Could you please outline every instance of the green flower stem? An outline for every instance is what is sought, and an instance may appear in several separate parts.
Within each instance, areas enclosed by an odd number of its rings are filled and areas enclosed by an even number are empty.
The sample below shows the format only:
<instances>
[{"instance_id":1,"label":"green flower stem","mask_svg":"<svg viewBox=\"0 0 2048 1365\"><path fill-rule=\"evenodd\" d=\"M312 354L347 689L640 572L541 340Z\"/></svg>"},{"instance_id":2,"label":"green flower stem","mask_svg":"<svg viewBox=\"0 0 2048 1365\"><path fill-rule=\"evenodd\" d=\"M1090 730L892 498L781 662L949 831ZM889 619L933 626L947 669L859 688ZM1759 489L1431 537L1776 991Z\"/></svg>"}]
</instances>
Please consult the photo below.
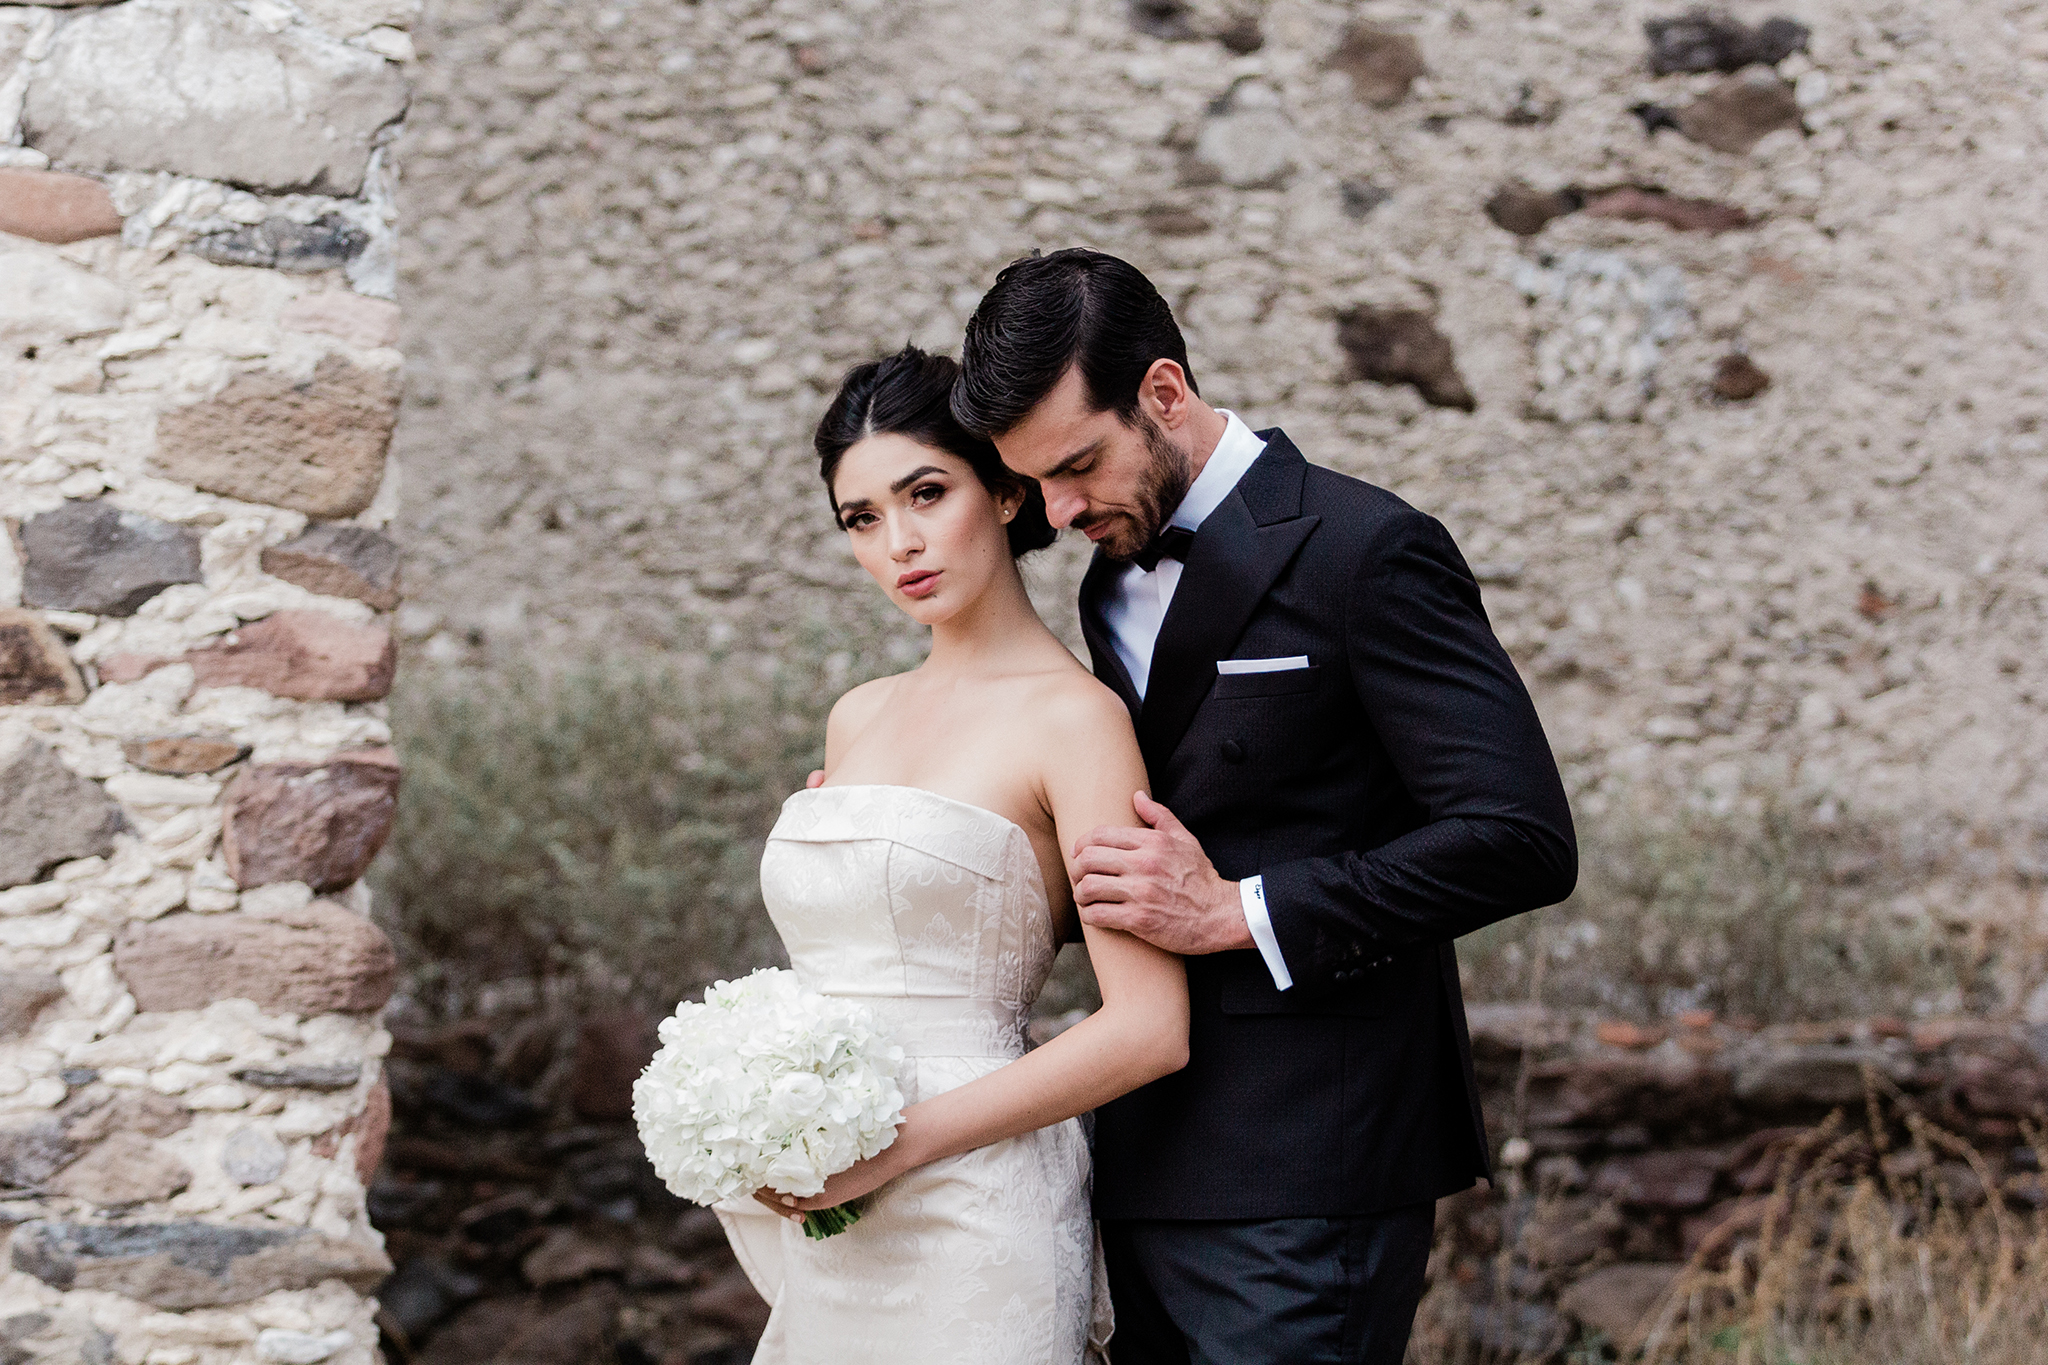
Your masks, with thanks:
<instances>
[{"instance_id":1,"label":"green flower stem","mask_svg":"<svg viewBox=\"0 0 2048 1365\"><path fill-rule=\"evenodd\" d=\"M803 1228L806 1236L814 1240L822 1240L845 1230L858 1221L861 1215L855 1203L850 1202L826 1209L806 1211L803 1221Z\"/></svg>"}]
</instances>

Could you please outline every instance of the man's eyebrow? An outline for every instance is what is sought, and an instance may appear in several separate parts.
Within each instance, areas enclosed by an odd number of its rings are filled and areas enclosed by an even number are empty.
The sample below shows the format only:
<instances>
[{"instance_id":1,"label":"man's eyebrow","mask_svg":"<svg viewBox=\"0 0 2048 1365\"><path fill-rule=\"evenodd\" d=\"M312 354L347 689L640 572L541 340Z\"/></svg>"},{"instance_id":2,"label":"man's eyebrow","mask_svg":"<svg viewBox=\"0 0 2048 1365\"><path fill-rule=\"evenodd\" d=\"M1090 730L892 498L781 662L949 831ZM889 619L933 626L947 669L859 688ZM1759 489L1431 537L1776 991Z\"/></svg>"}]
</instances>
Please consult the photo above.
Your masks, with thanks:
<instances>
[{"instance_id":1,"label":"man's eyebrow","mask_svg":"<svg viewBox=\"0 0 2048 1365\"><path fill-rule=\"evenodd\" d=\"M925 465L901 477L890 485L890 492L900 493L916 481L932 474L943 474L947 472L937 466Z\"/></svg>"},{"instance_id":2,"label":"man's eyebrow","mask_svg":"<svg viewBox=\"0 0 2048 1365\"><path fill-rule=\"evenodd\" d=\"M1039 477L1043 479L1056 478L1068 473L1079 463L1099 450L1103 442L1099 439L1070 454L1052 469Z\"/></svg>"}]
</instances>

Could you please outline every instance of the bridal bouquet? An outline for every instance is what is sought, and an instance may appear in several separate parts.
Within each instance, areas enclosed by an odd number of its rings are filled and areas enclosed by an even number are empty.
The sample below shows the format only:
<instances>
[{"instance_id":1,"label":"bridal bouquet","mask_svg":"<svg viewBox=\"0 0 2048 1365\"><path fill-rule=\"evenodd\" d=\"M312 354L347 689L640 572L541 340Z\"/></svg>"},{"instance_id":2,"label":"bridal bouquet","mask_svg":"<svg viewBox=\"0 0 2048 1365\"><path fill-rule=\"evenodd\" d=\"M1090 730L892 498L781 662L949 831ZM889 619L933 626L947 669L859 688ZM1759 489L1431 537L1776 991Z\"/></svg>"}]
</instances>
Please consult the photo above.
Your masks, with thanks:
<instances>
[{"instance_id":1,"label":"bridal bouquet","mask_svg":"<svg viewBox=\"0 0 2048 1365\"><path fill-rule=\"evenodd\" d=\"M887 1148L902 1119L903 1099L895 1079L903 1054L876 1031L870 1011L856 1003L811 991L789 970L761 969L740 980L719 982L706 991L702 1003L684 1002L659 1027L660 1050L632 1088L639 1135L657 1173L674 1194L703 1205L766 1188L801 1198L818 1194L830 1177ZM851 1225L860 1214L849 1204L805 1214L805 1232L815 1239L829 1236Z\"/></svg>"}]
</instances>

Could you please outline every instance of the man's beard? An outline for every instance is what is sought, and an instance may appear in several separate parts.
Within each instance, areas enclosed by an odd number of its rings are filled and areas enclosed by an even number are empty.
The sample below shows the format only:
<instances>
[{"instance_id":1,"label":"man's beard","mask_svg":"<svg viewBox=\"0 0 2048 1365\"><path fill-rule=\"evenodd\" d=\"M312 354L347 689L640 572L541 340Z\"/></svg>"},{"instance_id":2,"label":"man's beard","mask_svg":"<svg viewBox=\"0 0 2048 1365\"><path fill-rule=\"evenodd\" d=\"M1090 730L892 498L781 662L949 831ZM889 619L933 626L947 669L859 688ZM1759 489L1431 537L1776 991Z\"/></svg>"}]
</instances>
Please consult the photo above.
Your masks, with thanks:
<instances>
[{"instance_id":1,"label":"man's beard","mask_svg":"<svg viewBox=\"0 0 2048 1365\"><path fill-rule=\"evenodd\" d=\"M1111 562L1128 563L1163 529L1168 518L1184 499L1193 481L1192 462L1155 423L1141 413L1137 421L1149 457L1138 483L1131 510L1077 516L1072 524L1084 531L1097 524L1111 523L1112 529L1096 545Z\"/></svg>"}]
</instances>

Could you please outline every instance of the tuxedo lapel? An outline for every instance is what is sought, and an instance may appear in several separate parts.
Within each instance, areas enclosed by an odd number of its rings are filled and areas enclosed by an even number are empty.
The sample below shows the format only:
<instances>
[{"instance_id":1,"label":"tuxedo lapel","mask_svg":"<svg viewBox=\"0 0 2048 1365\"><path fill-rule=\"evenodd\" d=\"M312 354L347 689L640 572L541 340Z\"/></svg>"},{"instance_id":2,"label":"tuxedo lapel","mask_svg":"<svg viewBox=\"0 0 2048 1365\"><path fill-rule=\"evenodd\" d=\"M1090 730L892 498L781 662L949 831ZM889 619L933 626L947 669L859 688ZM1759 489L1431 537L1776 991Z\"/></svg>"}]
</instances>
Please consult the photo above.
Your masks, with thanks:
<instances>
[{"instance_id":1,"label":"tuxedo lapel","mask_svg":"<svg viewBox=\"0 0 2048 1365\"><path fill-rule=\"evenodd\" d=\"M1118 693L1136 721L1141 705L1132 680L1115 648L1110 630L1102 615L1102 603L1122 566L1111 561L1098 551L1091 562L1080 588L1078 606L1083 635L1089 650L1095 676Z\"/></svg>"},{"instance_id":2,"label":"tuxedo lapel","mask_svg":"<svg viewBox=\"0 0 2048 1365\"><path fill-rule=\"evenodd\" d=\"M1225 501L1205 519L1196 535L1155 647L1146 697L1138 716L1138 735L1148 763L1156 768L1171 754L1214 682L1217 660L1228 657L1270 587L1280 577L1320 518L1299 515L1305 462L1282 432L1262 433L1268 446Z\"/></svg>"}]
</instances>

